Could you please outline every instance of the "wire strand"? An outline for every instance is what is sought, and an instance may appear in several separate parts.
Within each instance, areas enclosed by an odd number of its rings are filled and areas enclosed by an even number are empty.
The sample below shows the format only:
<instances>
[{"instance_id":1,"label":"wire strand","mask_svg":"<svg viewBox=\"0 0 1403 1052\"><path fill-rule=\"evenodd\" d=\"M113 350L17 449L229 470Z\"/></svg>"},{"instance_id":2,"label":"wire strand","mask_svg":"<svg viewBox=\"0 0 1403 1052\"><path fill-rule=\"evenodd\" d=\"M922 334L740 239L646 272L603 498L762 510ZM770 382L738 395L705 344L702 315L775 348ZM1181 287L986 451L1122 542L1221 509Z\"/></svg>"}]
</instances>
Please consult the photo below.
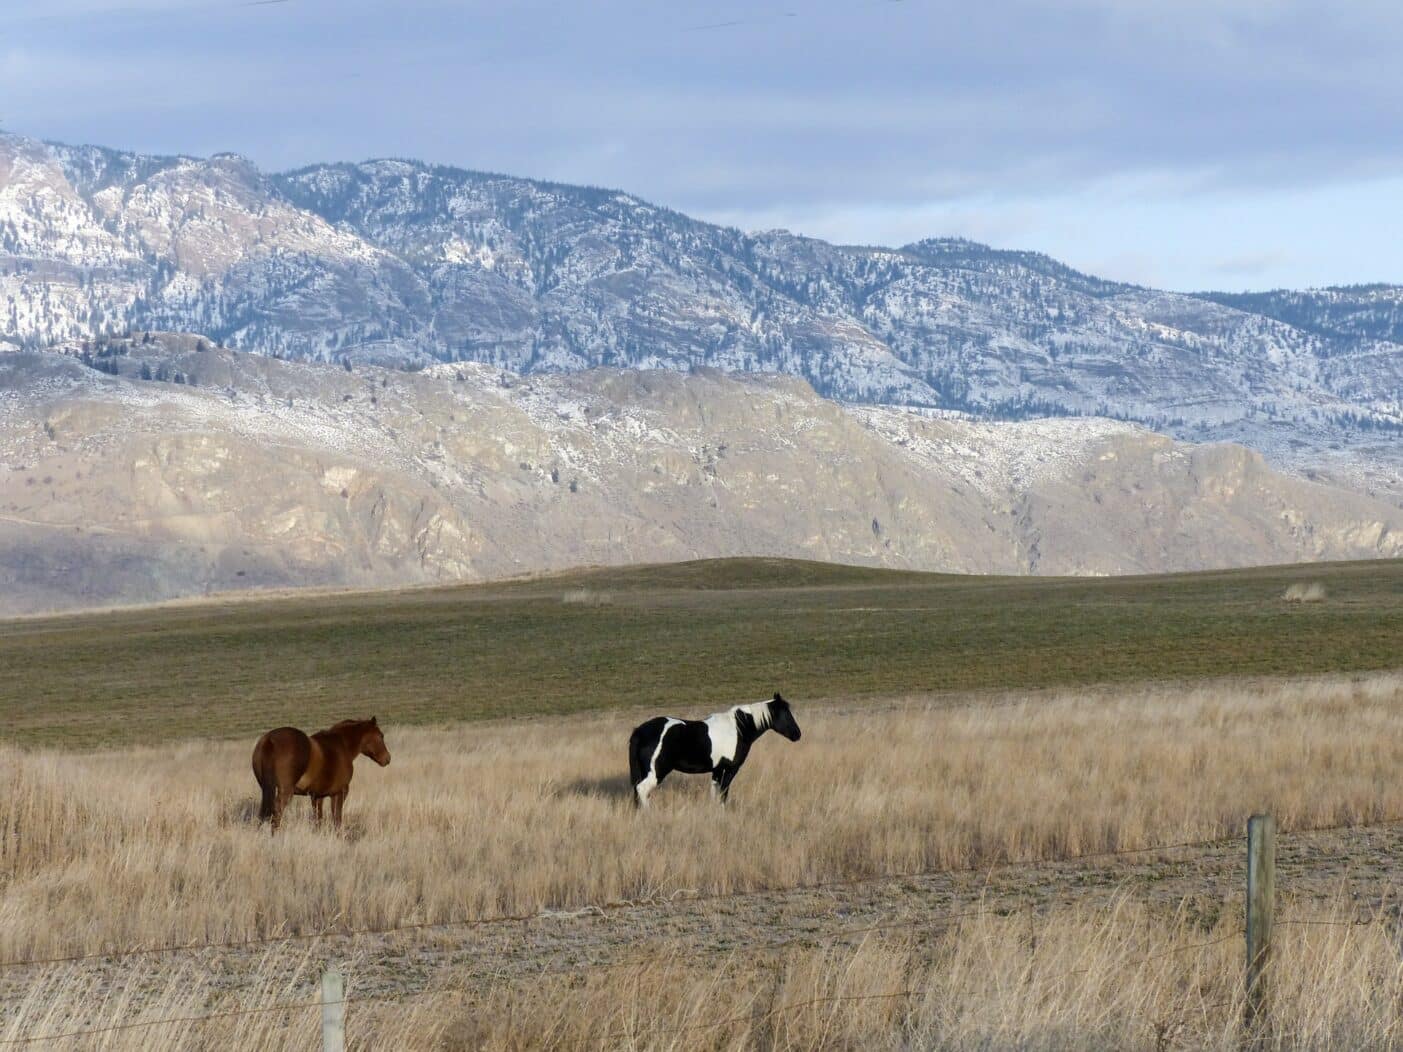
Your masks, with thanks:
<instances>
[{"instance_id":1,"label":"wire strand","mask_svg":"<svg viewBox=\"0 0 1403 1052\"><path fill-rule=\"evenodd\" d=\"M49 1041L73 1039L101 1034L183 1023L193 1023L248 1015L287 1012L320 1008L324 1005L343 1004L347 1001L282 1004L255 1008L237 1009L202 1015L171 1017L51 1034L30 1035L0 1040L0 1045L15 1045Z\"/></svg>"}]
</instances>

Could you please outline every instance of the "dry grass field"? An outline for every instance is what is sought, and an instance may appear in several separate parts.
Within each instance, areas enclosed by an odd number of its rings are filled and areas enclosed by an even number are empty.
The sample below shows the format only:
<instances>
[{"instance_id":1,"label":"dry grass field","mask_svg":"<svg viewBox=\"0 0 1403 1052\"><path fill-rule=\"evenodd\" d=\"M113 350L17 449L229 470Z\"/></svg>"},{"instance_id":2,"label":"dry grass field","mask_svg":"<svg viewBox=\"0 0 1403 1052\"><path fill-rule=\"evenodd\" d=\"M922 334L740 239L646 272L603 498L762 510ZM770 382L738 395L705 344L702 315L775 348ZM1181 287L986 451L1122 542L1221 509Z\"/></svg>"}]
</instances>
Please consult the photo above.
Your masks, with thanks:
<instances>
[{"instance_id":1,"label":"dry grass field","mask_svg":"<svg viewBox=\"0 0 1403 1052\"><path fill-rule=\"evenodd\" d=\"M703 779L669 779L648 814L636 814L622 788L629 717L614 714L422 728L386 726L393 764L357 768L344 837L313 829L300 799L284 834L271 841L252 822L251 740L78 753L9 748L0 754L0 957L5 960L534 914L538 921L0 970L0 1039L311 1000L315 965L329 955L345 961L351 978L351 1031L354 1048L1145 1048L1234 1046L1240 1009L1240 853L1148 852L1140 869L1104 871L1069 856L1239 835L1250 812L1271 809L1286 830L1403 817L1403 676L1380 675L1134 686L807 706L796 700L803 741L762 740L723 811L710 801ZM1385 1047L1401 1041L1403 981L1389 909L1394 842L1344 840L1310 854L1281 886L1291 916L1347 922L1283 929L1273 1042L1284 1047ZM67 1048L308 1047L316 1012L276 1011L73 1039ZM827 927L854 931L833 943L794 937Z\"/></svg>"}]
</instances>

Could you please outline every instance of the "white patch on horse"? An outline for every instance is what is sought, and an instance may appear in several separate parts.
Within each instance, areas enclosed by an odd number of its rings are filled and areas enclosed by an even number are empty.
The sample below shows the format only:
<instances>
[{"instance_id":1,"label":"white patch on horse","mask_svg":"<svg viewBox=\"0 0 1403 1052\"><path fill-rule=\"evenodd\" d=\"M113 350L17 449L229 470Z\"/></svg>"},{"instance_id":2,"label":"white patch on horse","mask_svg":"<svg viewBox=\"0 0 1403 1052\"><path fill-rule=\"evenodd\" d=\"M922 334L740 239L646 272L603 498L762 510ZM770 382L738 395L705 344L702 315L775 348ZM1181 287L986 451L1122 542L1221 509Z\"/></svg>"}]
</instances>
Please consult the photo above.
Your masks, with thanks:
<instances>
[{"instance_id":1,"label":"white patch on horse","mask_svg":"<svg viewBox=\"0 0 1403 1052\"><path fill-rule=\"evenodd\" d=\"M662 750L665 736L672 727L682 725L683 721L669 717L659 734L658 742L650 759L648 773L645 777L635 788L640 805L647 806L647 797L657 786L659 781L657 775L657 762Z\"/></svg>"},{"instance_id":2,"label":"white patch on horse","mask_svg":"<svg viewBox=\"0 0 1403 1052\"><path fill-rule=\"evenodd\" d=\"M711 715L704 721L707 727L710 744L710 759L713 769L721 763L733 760L736 754L739 742L739 733L736 718L736 708Z\"/></svg>"}]
</instances>

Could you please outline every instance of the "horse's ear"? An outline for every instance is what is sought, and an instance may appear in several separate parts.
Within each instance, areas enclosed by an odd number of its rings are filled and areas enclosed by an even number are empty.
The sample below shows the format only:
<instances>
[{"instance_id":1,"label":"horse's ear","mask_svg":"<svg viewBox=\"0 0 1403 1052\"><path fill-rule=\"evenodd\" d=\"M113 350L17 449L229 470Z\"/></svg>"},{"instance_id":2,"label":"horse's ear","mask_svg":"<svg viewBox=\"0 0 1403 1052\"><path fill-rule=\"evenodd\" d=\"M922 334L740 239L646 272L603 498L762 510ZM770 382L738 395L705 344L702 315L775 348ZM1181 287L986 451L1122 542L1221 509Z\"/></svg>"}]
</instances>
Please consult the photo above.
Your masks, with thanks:
<instances>
[{"instance_id":1,"label":"horse's ear","mask_svg":"<svg viewBox=\"0 0 1403 1052\"><path fill-rule=\"evenodd\" d=\"M377 716L372 716L369 721L372 727L378 727Z\"/></svg>"},{"instance_id":2,"label":"horse's ear","mask_svg":"<svg viewBox=\"0 0 1403 1052\"><path fill-rule=\"evenodd\" d=\"M784 699L781 696L779 692L775 692L772 700L775 702L783 702Z\"/></svg>"}]
</instances>

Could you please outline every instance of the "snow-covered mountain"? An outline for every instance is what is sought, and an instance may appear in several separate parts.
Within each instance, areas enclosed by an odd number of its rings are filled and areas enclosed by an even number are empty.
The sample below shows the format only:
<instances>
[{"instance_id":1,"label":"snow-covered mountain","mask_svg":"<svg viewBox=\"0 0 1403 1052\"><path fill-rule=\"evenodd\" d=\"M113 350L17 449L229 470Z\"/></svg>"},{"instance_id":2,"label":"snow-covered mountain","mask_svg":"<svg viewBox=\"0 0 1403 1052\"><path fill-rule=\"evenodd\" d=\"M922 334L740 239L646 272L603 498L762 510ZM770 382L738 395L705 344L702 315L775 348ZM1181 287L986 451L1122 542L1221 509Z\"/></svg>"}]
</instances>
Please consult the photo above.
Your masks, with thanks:
<instances>
[{"instance_id":1,"label":"snow-covered mountain","mask_svg":"<svg viewBox=\"0 0 1403 1052\"><path fill-rule=\"evenodd\" d=\"M1240 296L1172 294L1095 279L1038 254L994 250L962 240L930 240L896 249L838 246L781 232L748 234L698 221L619 192L551 184L401 161L326 165L270 176L240 157L163 158L0 136L0 342L31 348L145 329L198 332L231 347L271 356L411 365L472 360L527 373L603 366L781 372L804 378L822 395L850 402L950 408L1003 417L1096 415L1132 421L1181 437L1243 441L1292 469L1320 469L1367 484L1403 441L1403 290L1394 287Z\"/></svg>"},{"instance_id":2,"label":"snow-covered mountain","mask_svg":"<svg viewBox=\"0 0 1403 1052\"><path fill-rule=\"evenodd\" d=\"M94 354L0 353L0 614L169 598L242 588L320 585L380 586L493 578L518 572L727 555L773 555L975 573L1104 574L1403 555L1403 509L1387 502L1282 474L1239 445L1187 445L1127 423L1091 418L988 423L938 411L835 404L793 377L609 369L528 377L476 363L440 364L413 373L358 365L349 370L228 351L194 335L146 334L107 343Z\"/></svg>"}]
</instances>

